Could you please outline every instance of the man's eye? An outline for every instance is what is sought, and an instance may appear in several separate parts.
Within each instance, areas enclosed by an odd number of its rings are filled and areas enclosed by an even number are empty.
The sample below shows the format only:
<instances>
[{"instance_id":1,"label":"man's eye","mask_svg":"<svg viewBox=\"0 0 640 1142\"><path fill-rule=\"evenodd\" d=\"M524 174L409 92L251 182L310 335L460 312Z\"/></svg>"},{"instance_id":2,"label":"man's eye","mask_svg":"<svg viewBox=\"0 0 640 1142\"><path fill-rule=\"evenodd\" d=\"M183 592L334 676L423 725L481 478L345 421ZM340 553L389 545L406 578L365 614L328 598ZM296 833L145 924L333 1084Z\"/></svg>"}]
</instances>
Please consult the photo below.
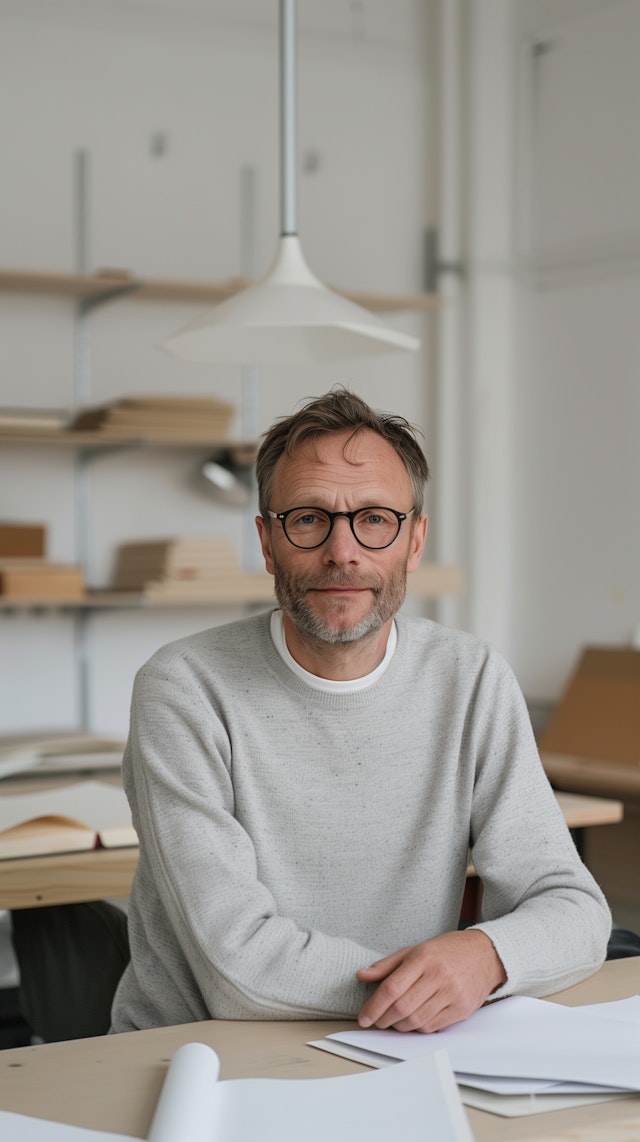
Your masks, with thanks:
<instances>
[{"instance_id":1,"label":"man's eye","mask_svg":"<svg viewBox=\"0 0 640 1142\"><path fill-rule=\"evenodd\" d=\"M293 515L290 520L290 526L302 528L308 528L316 526L321 522L321 518L316 512L306 512Z\"/></svg>"}]
</instances>

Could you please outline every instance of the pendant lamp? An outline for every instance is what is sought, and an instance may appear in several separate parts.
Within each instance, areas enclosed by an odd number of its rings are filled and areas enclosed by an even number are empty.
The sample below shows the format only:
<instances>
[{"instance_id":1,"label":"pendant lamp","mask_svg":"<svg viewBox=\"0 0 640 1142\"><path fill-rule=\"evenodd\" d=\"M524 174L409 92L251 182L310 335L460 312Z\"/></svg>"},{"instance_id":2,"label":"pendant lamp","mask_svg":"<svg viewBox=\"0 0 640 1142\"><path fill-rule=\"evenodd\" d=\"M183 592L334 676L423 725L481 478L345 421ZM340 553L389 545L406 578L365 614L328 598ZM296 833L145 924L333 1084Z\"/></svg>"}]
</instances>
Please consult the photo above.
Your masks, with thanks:
<instances>
[{"instance_id":1,"label":"pendant lamp","mask_svg":"<svg viewBox=\"0 0 640 1142\"><path fill-rule=\"evenodd\" d=\"M275 260L263 279L195 318L163 342L160 347L180 358L195 362L251 364L312 364L400 350L416 350L419 346L418 339L385 326L376 316L323 285L306 264L297 233L295 48L295 0L280 0L281 234Z\"/></svg>"}]
</instances>

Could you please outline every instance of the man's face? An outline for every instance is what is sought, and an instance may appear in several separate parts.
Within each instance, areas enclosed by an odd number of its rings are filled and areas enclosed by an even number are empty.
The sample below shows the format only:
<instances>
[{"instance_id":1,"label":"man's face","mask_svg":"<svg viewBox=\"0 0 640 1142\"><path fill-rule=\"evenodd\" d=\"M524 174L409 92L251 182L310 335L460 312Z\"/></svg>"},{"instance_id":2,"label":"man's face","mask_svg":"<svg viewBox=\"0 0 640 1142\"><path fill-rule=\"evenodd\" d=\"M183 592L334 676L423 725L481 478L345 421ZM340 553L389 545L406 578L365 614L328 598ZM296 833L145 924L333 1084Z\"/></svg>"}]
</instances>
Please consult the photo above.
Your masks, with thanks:
<instances>
[{"instance_id":1,"label":"man's face","mask_svg":"<svg viewBox=\"0 0 640 1142\"><path fill-rule=\"evenodd\" d=\"M267 569L274 575L276 597L284 613L302 633L324 643L354 642L382 628L395 614L405 598L407 573L418 566L426 535L427 516L409 517L402 525L399 535L388 548L369 551L358 543L346 518L336 519L329 537L320 547L308 551L294 547L285 536L281 522L274 521L270 529L259 516L257 522ZM411 481L402 461L388 442L370 430L364 430L349 442L350 431L323 436L305 443L292 457L282 456L275 468L270 509L279 512L295 507L316 507L331 511L353 511L363 507L382 506L408 513L413 503Z\"/></svg>"}]
</instances>

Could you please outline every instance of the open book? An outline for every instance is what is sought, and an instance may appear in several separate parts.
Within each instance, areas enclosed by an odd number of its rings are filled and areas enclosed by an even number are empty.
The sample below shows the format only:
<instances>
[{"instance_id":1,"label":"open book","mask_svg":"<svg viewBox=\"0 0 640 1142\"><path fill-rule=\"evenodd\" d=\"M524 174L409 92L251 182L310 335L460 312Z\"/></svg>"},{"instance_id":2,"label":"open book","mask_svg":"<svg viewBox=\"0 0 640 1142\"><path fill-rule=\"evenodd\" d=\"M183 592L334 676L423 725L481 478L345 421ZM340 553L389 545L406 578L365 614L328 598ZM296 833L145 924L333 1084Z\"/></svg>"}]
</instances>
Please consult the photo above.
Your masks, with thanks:
<instances>
[{"instance_id":1,"label":"open book","mask_svg":"<svg viewBox=\"0 0 640 1142\"><path fill-rule=\"evenodd\" d=\"M0 796L0 860L14 858L93 849L97 847L114 848L138 845L138 839L132 824L130 810L124 790L120 787L94 781L85 782L26 794Z\"/></svg>"},{"instance_id":2,"label":"open book","mask_svg":"<svg viewBox=\"0 0 640 1142\"><path fill-rule=\"evenodd\" d=\"M379 1142L474 1142L444 1050L379 1072L315 1079L245 1079L218 1081L219 1059L211 1048L198 1042L179 1047L170 1063L148 1137L149 1142L300 1142L353 1142L357 1139ZM0 1135L17 1142L126 1142L123 1136L63 1125L10 1113L0 1113Z\"/></svg>"}]
</instances>

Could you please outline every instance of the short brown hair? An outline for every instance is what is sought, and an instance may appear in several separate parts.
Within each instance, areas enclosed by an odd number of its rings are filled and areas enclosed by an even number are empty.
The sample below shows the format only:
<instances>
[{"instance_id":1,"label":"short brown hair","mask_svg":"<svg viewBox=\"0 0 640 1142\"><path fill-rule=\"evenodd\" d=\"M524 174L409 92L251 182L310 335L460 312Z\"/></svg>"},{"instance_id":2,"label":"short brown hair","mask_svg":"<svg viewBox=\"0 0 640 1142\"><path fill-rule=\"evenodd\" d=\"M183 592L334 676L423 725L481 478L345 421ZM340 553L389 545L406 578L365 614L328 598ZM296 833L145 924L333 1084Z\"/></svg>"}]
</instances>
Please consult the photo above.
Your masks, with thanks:
<instances>
[{"instance_id":1,"label":"short brown hair","mask_svg":"<svg viewBox=\"0 0 640 1142\"><path fill-rule=\"evenodd\" d=\"M402 461L411 479L415 513L420 514L423 508L424 486L429 476L429 468L423 451L417 439L417 429L401 416L374 410L360 397L341 386L335 386L328 393L307 403L303 408L287 417L279 418L265 435L257 456L256 470L259 494L259 511L269 523L268 511L275 469L281 455L291 456L302 443L325 435L351 429L350 439L364 429L369 429L388 441Z\"/></svg>"}]
</instances>

